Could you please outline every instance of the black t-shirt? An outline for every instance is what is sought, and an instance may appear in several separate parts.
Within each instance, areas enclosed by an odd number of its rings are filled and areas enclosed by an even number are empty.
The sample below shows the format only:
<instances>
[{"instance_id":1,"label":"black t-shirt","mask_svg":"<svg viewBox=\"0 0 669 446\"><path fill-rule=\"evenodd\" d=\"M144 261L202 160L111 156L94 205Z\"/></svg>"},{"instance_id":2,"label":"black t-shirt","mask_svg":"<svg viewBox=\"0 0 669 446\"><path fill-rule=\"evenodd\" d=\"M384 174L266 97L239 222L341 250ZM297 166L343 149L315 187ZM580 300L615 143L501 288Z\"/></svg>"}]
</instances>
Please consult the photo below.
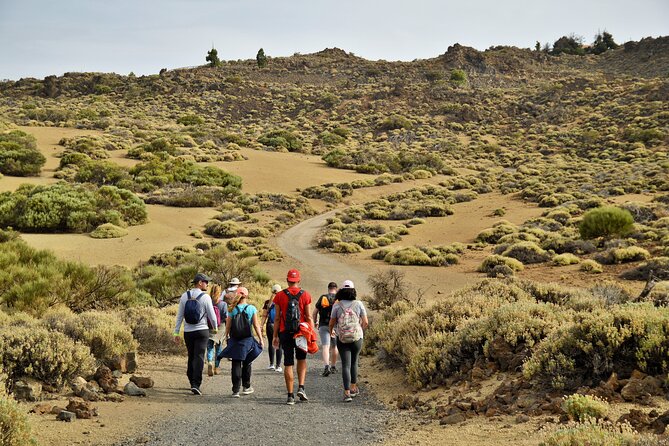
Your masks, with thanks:
<instances>
[{"instance_id":1,"label":"black t-shirt","mask_svg":"<svg viewBox=\"0 0 669 446\"><path fill-rule=\"evenodd\" d=\"M335 294L327 294L321 295L315 305L318 310L319 314L319 326L325 326L329 324L332 307L335 302Z\"/></svg>"}]
</instances>

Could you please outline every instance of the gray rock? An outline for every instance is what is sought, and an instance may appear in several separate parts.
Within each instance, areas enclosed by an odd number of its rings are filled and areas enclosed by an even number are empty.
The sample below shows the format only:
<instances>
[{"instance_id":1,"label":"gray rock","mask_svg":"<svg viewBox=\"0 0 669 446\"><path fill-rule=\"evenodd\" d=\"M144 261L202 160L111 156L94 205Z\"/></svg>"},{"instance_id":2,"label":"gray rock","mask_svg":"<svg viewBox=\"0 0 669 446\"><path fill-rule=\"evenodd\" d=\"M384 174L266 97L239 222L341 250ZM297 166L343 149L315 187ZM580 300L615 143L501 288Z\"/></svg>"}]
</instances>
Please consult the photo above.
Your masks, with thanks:
<instances>
[{"instance_id":1,"label":"gray rock","mask_svg":"<svg viewBox=\"0 0 669 446\"><path fill-rule=\"evenodd\" d=\"M42 393L42 383L30 377L23 377L16 381L15 381L13 389L14 398L19 401L27 401L34 402L39 400Z\"/></svg>"},{"instance_id":2,"label":"gray rock","mask_svg":"<svg viewBox=\"0 0 669 446\"><path fill-rule=\"evenodd\" d=\"M64 410L57 415L57 420L62 421L71 422L76 420L76 414L73 412L71 412Z\"/></svg>"},{"instance_id":3,"label":"gray rock","mask_svg":"<svg viewBox=\"0 0 669 446\"><path fill-rule=\"evenodd\" d=\"M124 393L129 396L146 396L146 391L138 387L135 383L131 382L130 382L125 385L124 389Z\"/></svg>"},{"instance_id":4,"label":"gray rock","mask_svg":"<svg viewBox=\"0 0 669 446\"><path fill-rule=\"evenodd\" d=\"M120 370L116 370L112 371L112 376L117 379L118 379L122 378L123 374Z\"/></svg>"},{"instance_id":5,"label":"gray rock","mask_svg":"<svg viewBox=\"0 0 669 446\"><path fill-rule=\"evenodd\" d=\"M454 413L456 414L449 415L445 417L440 420L440 425L446 425L457 424L466 421L466 416L462 413Z\"/></svg>"}]
</instances>

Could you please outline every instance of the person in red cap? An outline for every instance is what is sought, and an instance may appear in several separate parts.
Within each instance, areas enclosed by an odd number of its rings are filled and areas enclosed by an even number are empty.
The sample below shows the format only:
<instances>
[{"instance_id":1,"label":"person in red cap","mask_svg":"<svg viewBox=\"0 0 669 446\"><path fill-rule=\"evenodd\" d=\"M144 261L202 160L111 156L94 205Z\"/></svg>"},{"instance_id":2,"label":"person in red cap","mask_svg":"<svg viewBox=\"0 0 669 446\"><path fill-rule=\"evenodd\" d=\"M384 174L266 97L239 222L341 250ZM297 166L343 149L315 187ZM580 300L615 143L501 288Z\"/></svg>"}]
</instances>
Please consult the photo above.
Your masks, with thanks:
<instances>
[{"instance_id":1,"label":"person in red cap","mask_svg":"<svg viewBox=\"0 0 669 446\"><path fill-rule=\"evenodd\" d=\"M308 401L304 386L307 369L306 358L307 352L296 347L294 336L299 330L299 322L307 322L313 328L311 305L312 300L310 294L298 286L301 279L299 270L291 269L287 274L288 287L275 295L274 300L276 311L275 319L280 322L274 324L273 343L274 348L282 347L284 355L284 377L288 395L287 400L288 405L295 405L294 382L294 372L293 368L295 359L297 359L298 389L297 395L301 401Z\"/></svg>"}]
</instances>

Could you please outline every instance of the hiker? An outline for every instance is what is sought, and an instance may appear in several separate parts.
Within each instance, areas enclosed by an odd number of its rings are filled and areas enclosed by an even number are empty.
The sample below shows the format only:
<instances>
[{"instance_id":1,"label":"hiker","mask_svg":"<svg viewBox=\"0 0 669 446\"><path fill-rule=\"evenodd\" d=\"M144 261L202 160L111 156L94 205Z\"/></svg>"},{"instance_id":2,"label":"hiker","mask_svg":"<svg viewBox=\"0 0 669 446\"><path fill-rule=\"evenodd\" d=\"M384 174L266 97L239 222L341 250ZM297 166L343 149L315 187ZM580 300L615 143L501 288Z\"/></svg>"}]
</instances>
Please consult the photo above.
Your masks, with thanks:
<instances>
[{"instance_id":1,"label":"hiker","mask_svg":"<svg viewBox=\"0 0 669 446\"><path fill-rule=\"evenodd\" d=\"M368 325L368 320L365 308L361 301L356 300L356 291L352 281L345 280L336 295L337 302L333 306L329 326L331 335L334 336L336 327L337 347L341 358L342 374L344 389L344 402L351 402L359 393L359 388L357 384L358 361L363 342L363 331Z\"/></svg>"},{"instance_id":2,"label":"hiker","mask_svg":"<svg viewBox=\"0 0 669 446\"><path fill-rule=\"evenodd\" d=\"M184 322L184 340L188 353L187 375L191 388L191 392L196 395L203 395L200 389L207 345L209 338L209 331L208 320L212 327L217 327L217 321L211 298L206 292L210 278L202 273L197 273L191 283L195 286L180 297L174 332L174 341L179 344L179 335L182 322Z\"/></svg>"},{"instance_id":3,"label":"hiker","mask_svg":"<svg viewBox=\"0 0 669 446\"><path fill-rule=\"evenodd\" d=\"M275 295L274 300L276 313L275 320L278 319L279 323L274 323L273 344L274 348L282 347L284 356L284 376L287 393L287 405L295 405L294 382L294 363L297 358L298 390L297 395L301 401L308 401L304 385L306 377L307 367L306 360L307 352L301 349L296 349L296 344L294 336L299 330L299 322L306 322L313 331L313 322L311 318L311 297L309 293L298 286L301 279L299 270L291 269L287 274L288 287Z\"/></svg>"},{"instance_id":4,"label":"hiker","mask_svg":"<svg viewBox=\"0 0 669 446\"><path fill-rule=\"evenodd\" d=\"M230 306L230 304L236 297L236 292L238 288L242 283L239 278L235 277L230 280L230 281L228 286L225 291L224 298L225 302Z\"/></svg>"},{"instance_id":5,"label":"hiker","mask_svg":"<svg viewBox=\"0 0 669 446\"><path fill-rule=\"evenodd\" d=\"M329 325L332 308L336 300L335 298L338 287L335 282L328 283L328 293L321 295L316 303L312 317L318 330L322 348L322 356L325 366L321 376L326 377L333 373L337 373L336 365L337 357L336 338L331 338Z\"/></svg>"},{"instance_id":6,"label":"hiker","mask_svg":"<svg viewBox=\"0 0 669 446\"><path fill-rule=\"evenodd\" d=\"M221 327L227 318L227 304L222 298L222 289L220 285L213 284L210 293L215 313L218 319L217 331L210 328L210 333L207 348L207 372L208 376L218 375L220 372L220 360L218 356L223 349L222 343L222 339L225 334Z\"/></svg>"},{"instance_id":7,"label":"hiker","mask_svg":"<svg viewBox=\"0 0 669 446\"><path fill-rule=\"evenodd\" d=\"M283 370L281 366L282 352L281 347L274 349L272 341L274 329L274 324L276 316L276 308L273 300L277 292L281 291L281 287L278 283L272 286L271 294L272 293L271 297L264 302L263 307L263 314L261 323L261 327L265 327L268 343L269 365L268 370L274 370L277 372L282 372Z\"/></svg>"},{"instance_id":8,"label":"hiker","mask_svg":"<svg viewBox=\"0 0 669 446\"><path fill-rule=\"evenodd\" d=\"M262 333L258 319L256 307L247 302L249 294L247 288L239 286L236 291L236 296L230 307L226 323L226 337L228 344L221 354L221 357L228 357L232 359L232 370L231 374L232 386L232 398L240 398L240 387L244 386L241 393L245 395L253 394L254 390L251 385L252 363L260 354L264 345ZM252 335L251 326L259 338L258 342Z\"/></svg>"}]
</instances>

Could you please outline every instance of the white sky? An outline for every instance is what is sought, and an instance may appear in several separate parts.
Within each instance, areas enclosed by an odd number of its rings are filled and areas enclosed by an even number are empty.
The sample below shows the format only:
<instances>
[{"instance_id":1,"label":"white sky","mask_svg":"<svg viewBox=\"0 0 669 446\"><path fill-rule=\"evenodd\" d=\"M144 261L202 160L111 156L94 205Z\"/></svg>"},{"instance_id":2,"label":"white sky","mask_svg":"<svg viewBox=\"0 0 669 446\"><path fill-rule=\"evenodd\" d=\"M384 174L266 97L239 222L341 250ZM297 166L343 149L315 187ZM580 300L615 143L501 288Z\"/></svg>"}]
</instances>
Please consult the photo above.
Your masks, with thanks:
<instances>
[{"instance_id":1,"label":"white sky","mask_svg":"<svg viewBox=\"0 0 669 446\"><path fill-rule=\"evenodd\" d=\"M618 43L650 36L669 35L669 0L458 0L355 0L0 0L0 79L18 79L22 77L40 77L72 71L88 71L145 74L157 73L161 69L205 64L206 53L214 43L221 59L252 59L261 46L269 56L289 56L296 52L311 53L330 47L338 47L369 59L404 60L436 57L456 42L482 50L497 45L534 46L535 41L552 42L561 36L576 33L590 43L599 29L610 31Z\"/></svg>"}]
</instances>

